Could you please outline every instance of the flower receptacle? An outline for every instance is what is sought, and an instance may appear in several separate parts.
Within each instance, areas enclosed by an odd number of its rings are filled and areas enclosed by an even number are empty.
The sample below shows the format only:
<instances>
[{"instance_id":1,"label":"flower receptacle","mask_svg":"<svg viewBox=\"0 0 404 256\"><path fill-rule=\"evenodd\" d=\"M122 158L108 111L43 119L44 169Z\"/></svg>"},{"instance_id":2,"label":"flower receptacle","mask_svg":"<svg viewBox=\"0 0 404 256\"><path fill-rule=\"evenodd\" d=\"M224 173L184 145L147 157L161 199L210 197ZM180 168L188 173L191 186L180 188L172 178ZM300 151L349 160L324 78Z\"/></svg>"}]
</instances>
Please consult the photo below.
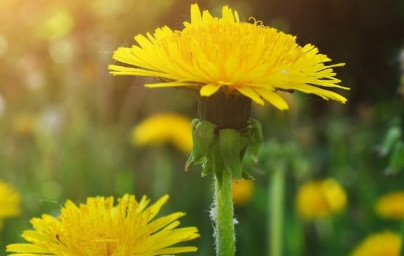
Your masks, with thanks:
<instances>
[{"instance_id":1,"label":"flower receptacle","mask_svg":"<svg viewBox=\"0 0 404 256\"><path fill-rule=\"evenodd\" d=\"M202 164L202 177L213 173L220 182L223 172L231 173L234 178L238 179L242 178L251 179L252 177L243 167L243 162L248 161L252 161L255 165L258 160L258 154L259 148L262 143L262 136L261 125L257 120L250 118L246 123L245 127L241 129L233 129L229 128L221 129L216 125L209 121L202 121L198 119L194 119L192 123L193 138L194 144L193 150L187 161L185 168L186 172L192 166Z\"/></svg>"}]
</instances>

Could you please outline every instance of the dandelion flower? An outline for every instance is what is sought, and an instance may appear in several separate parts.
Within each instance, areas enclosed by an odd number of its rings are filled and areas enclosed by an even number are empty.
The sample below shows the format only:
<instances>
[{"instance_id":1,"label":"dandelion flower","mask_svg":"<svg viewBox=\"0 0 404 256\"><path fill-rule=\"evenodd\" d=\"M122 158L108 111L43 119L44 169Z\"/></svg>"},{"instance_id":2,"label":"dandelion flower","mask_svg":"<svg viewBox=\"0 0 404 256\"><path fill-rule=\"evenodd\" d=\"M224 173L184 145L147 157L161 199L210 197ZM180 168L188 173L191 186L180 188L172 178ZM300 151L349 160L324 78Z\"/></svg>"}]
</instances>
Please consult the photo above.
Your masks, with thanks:
<instances>
[{"instance_id":1,"label":"dandelion flower","mask_svg":"<svg viewBox=\"0 0 404 256\"><path fill-rule=\"evenodd\" d=\"M251 199L253 193L254 187L254 182L253 180L239 179L240 180L235 180L233 183L232 189L233 201L236 205L244 205L248 203Z\"/></svg>"},{"instance_id":2,"label":"dandelion flower","mask_svg":"<svg viewBox=\"0 0 404 256\"><path fill-rule=\"evenodd\" d=\"M351 256L399 256L401 245L402 244L400 235L389 231L386 231L381 233L371 235L368 237L357 246L351 254Z\"/></svg>"},{"instance_id":3,"label":"dandelion flower","mask_svg":"<svg viewBox=\"0 0 404 256\"><path fill-rule=\"evenodd\" d=\"M0 228L1 228L3 224L2 219L5 218L17 216L20 212L20 206L19 208L20 200L20 195L11 187L7 184L1 181L0 182Z\"/></svg>"},{"instance_id":4,"label":"dandelion flower","mask_svg":"<svg viewBox=\"0 0 404 256\"><path fill-rule=\"evenodd\" d=\"M190 153L193 145L191 130L191 120L184 116L173 113L160 113L149 117L144 120L135 127L132 132L132 140L135 145L143 146L146 145L157 145L166 143L170 143L180 150L185 153Z\"/></svg>"},{"instance_id":5,"label":"dandelion flower","mask_svg":"<svg viewBox=\"0 0 404 256\"><path fill-rule=\"evenodd\" d=\"M300 215L304 218L310 220L324 217L329 216L344 209L346 205L347 198L346 194L344 190L335 180L331 179L327 179L322 181L311 181L306 183L299 189L296 202L297 204L297 209Z\"/></svg>"},{"instance_id":6,"label":"dandelion flower","mask_svg":"<svg viewBox=\"0 0 404 256\"><path fill-rule=\"evenodd\" d=\"M398 220L402 220L404 217L404 191L396 191L398 192L393 192L383 196L377 201L376 206L376 210L379 215L385 218L389 218Z\"/></svg>"},{"instance_id":7,"label":"dandelion flower","mask_svg":"<svg viewBox=\"0 0 404 256\"><path fill-rule=\"evenodd\" d=\"M202 97L208 97L220 92L226 95L242 95L261 105L266 101L283 110L288 109L288 104L276 91L283 90L294 90L319 96L326 100L331 99L342 103L346 103L346 98L330 90L332 88L349 89L338 85L341 81L335 77L334 67L344 66L344 63L332 64L325 64L332 60L324 54L320 54L318 49L310 43L302 46L296 43L296 37L265 26L260 21L246 22L241 22L237 12L224 5L222 11L222 18L214 17L206 10L201 12L197 4L192 4L190 22L184 22L183 30L173 30L166 26L156 29L154 34L138 35L134 38L137 44L129 48L125 47L118 48L114 53L113 58L118 61L127 65L109 65L110 72L114 75L124 75L147 76L159 78L159 82L146 84L145 87L189 87L197 90Z\"/></svg>"},{"instance_id":8,"label":"dandelion flower","mask_svg":"<svg viewBox=\"0 0 404 256\"><path fill-rule=\"evenodd\" d=\"M35 229L23 231L22 237L30 243L9 244L6 251L13 253L9 255L26 255L93 256L139 256L170 255L188 252L195 252L198 248L189 246L173 246L178 243L191 240L199 237L197 228L193 227L177 228L181 222L177 220L185 214L181 212L177 212L155 219L160 209L168 199L168 195L164 196L148 207L150 201L145 196L138 202L133 195L124 195L114 207L114 197L88 197L86 204L77 205L68 200L62 209L59 217L44 215L40 218L34 218L30 221Z\"/></svg>"}]
</instances>

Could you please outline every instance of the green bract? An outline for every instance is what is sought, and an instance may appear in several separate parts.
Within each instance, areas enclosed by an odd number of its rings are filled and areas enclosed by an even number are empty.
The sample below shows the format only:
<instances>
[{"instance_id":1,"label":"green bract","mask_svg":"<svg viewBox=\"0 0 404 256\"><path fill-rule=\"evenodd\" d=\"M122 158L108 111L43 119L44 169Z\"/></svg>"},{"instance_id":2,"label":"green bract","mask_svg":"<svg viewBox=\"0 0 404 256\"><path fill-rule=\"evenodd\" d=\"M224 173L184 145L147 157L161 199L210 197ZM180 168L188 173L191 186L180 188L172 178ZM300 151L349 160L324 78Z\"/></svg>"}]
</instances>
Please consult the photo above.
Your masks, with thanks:
<instances>
[{"instance_id":1,"label":"green bract","mask_svg":"<svg viewBox=\"0 0 404 256\"><path fill-rule=\"evenodd\" d=\"M218 126L208 121L202 121L196 118L192 122L192 131L194 145L192 152L187 161L185 168L186 172L192 166L202 163L202 177L212 173L217 177L220 182L224 171L231 173L233 177L237 179L242 178L252 178L243 167L243 161L251 161L256 165L258 161L258 152L263 139L260 122L252 118L249 119L245 128L237 130L229 128L219 129Z\"/></svg>"}]
</instances>

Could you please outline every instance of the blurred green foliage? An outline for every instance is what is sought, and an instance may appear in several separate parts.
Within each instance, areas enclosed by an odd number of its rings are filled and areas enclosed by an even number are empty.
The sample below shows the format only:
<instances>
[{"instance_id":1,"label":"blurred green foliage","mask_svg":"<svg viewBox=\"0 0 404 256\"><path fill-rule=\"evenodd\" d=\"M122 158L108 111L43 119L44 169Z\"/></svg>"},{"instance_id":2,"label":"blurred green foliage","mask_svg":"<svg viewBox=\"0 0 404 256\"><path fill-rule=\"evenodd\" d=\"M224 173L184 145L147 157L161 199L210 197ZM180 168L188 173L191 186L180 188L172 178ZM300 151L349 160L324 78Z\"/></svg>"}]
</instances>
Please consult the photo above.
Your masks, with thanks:
<instances>
[{"instance_id":1,"label":"blurred green foliage","mask_svg":"<svg viewBox=\"0 0 404 256\"><path fill-rule=\"evenodd\" d=\"M189 91L172 89L147 90L143 88L145 78L123 77L112 78L106 71L113 51L120 45L131 45L133 36L166 24L174 28L181 28L183 20L188 19L190 1L170 0L154 0L34 1L0 1L0 178L19 190L23 199L23 214L16 218L6 220L0 234L0 248L5 248L6 244L19 241L22 230L30 228L29 219L45 213L56 214L66 199L84 203L86 196L103 195L120 196L124 193L147 194L154 200L167 192L172 196L165 211L185 211L184 225L196 225L203 237L195 242L200 249L197 255L213 255L212 229L209 214L212 190L210 177L200 178L200 171L183 172L187 156L169 146L158 148L134 148L129 139L131 128L144 117L156 112L175 111L194 118L196 111L196 100ZM374 211L375 200L384 193L404 189L403 154L402 122L395 122L403 112L402 98L397 95L401 73L398 61L398 55L404 39L403 32L398 30L404 19L404 2L391 0L381 8L375 3L367 1L345 1L295 0L291 2L273 1L213 1L199 1L200 7L218 10L224 2L238 10L242 19L247 20L251 16L298 36L299 42L315 44L337 62L346 62L348 66L336 69L344 85L353 88L346 95L349 100L346 105L321 101L313 97L294 94L289 98L292 110L282 113L269 106L253 108L253 116L262 122L265 141L276 139L280 145L288 145L294 149L289 157L295 159L286 174L285 227L285 255L347 255L357 243L369 233L387 229L399 231L398 223L378 218ZM252 175L256 178L254 194L250 204L236 207L237 255L266 255L268 247L268 193L270 156L261 154L261 163ZM348 193L348 207L345 212L333 218L309 223L300 219L295 210L295 195L300 184L308 179L333 177L343 185Z\"/></svg>"}]
</instances>

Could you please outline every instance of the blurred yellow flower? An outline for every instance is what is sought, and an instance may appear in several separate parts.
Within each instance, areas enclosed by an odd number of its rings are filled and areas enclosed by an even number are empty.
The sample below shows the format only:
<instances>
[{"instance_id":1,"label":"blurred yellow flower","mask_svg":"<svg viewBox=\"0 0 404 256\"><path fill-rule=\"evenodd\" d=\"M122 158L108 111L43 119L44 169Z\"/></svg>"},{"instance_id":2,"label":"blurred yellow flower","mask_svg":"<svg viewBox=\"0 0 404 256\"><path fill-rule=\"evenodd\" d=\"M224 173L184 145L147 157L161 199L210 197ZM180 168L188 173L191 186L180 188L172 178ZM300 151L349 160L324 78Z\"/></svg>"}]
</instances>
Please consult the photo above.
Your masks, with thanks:
<instances>
[{"instance_id":1,"label":"blurred yellow flower","mask_svg":"<svg viewBox=\"0 0 404 256\"><path fill-rule=\"evenodd\" d=\"M118 204L114 206L114 197L88 197L86 203L78 206L68 200L62 209L59 218L44 214L41 218L34 218L30 220L35 230L25 230L22 235L29 243L9 244L6 251L14 253L9 255L47 255L70 256L109 256L113 255L120 256L134 255L141 256L168 255L197 251L196 247L172 246L178 243L191 240L199 237L197 227L176 228L180 225L178 219L186 214L179 212L174 213L155 219L154 218L168 199L168 195L164 196L148 207L150 200L143 196L139 203L132 195L127 194L118 200Z\"/></svg>"},{"instance_id":2,"label":"blurred yellow flower","mask_svg":"<svg viewBox=\"0 0 404 256\"><path fill-rule=\"evenodd\" d=\"M26 136L30 136L34 134L35 132L36 127L36 122L35 118L31 115L26 114L22 114L16 116L13 121L13 127L15 132L20 135Z\"/></svg>"},{"instance_id":3,"label":"blurred yellow flower","mask_svg":"<svg viewBox=\"0 0 404 256\"><path fill-rule=\"evenodd\" d=\"M398 192L393 192L383 196L377 201L376 206L376 212L381 216L385 218L389 218L398 220L402 220L404 217L404 191L396 191Z\"/></svg>"},{"instance_id":4,"label":"blurred yellow flower","mask_svg":"<svg viewBox=\"0 0 404 256\"><path fill-rule=\"evenodd\" d=\"M191 120L184 116L173 113L159 113L161 114L156 114L149 117L144 120L135 127L132 132L132 142L136 145L142 146L151 144L154 145L158 145L166 143L169 143L185 153L190 153L193 145L191 126Z\"/></svg>"},{"instance_id":5,"label":"blurred yellow flower","mask_svg":"<svg viewBox=\"0 0 404 256\"><path fill-rule=\"evenodd\" d=\"M332 214L340 211L346 207L347 197L345 192L338 182L333 179L327 179L320 181L311 181L304 184L302 186L298 191L296 203L299 214L304 218L310 220L324 217L332 215Z\"/></svg>"},{"instance_id":6,"label":"blurred yellow flower","mask_svg":"<svg viewBox=\"0 0 404 256\"><path fill-rule=\"evenodd\" d=\"M207 11L201 12L197 4L192 4L191 9L191 22L184 22L183 30L172 30L166 26L156 29L153 35L148 32L146 36L139 34L134 39L138 43L130 48L122 47L117 49L114 53L113 58L118 61L133 66L109 65L110 72L114 75L129 75L158 77L161 82L144 85L148 87L187 87L199 90L201 96L211 96L220 90L226 94L244 95L262 106L265 100L282 110L288 109L288 104L276 91L281 90L296 90L305 93L315 94L326 100L330 99L345 103L346 98L328 89L333 88L348 89L337 84L341 82L336 77L332 67L344 66L343 63L328 65L323 64L332 60L325 55L320 54L317 48L310 44L303 46L298 45L295 37L265 26L260 22L252 18L252 23L240 22L238 14L227 6L223 6L221 18L214 17Z\"/></svg>"},{"instance_id":7,"label":"blurred yellow flower","mask_svg":"<svg viewBox=\"0 0 404 256\"><path fill-rule=\"evenodd\" d=\"M2 219L5 218L17 216L20 212L20 206L19 206L21 199L20 200L20 195L11 187L6 183L0 180L0 228L2 228L3 223Z\"/></svg>"},{"instance_id":8,"label":"blurred yellow flower","mask_svg":"<svg viewBox=\"0 0 404 256\"><path fill-rule=\"evenodd\" d=\"M401 244L402 244L400 235L389 231L386 231L381 233L375 234L369 236L357 246L354 250L349 256L399 256L401 248Z\"/></svg>"},{"instance_id":9,"label":"blurred yellow flower","mask_svg":"<svg viewBox=\"0 0 404 256\"><path fill-rule=\"evenodd\" d=\"M74 18L72 14L65 9L59 8L52 6L45 10L38 25L36 28L35 32L38 37L45 40L54 40L59 39L65 36L71 32L74 26Z\"/></svg>"},{"instance_id":10,"label":"blurred yellow flower","mask_svg":"<svg viewBox=\"0 0 404 256\"><path fill-rule=\"evenodd\" d=\"M252 180L240 179L238 180L234 180L232 188L233 200L233 202L237 205L244 205L248 203L251 199L253 193L254 187L254 181Z\"/></svg>"}]
</instances>

